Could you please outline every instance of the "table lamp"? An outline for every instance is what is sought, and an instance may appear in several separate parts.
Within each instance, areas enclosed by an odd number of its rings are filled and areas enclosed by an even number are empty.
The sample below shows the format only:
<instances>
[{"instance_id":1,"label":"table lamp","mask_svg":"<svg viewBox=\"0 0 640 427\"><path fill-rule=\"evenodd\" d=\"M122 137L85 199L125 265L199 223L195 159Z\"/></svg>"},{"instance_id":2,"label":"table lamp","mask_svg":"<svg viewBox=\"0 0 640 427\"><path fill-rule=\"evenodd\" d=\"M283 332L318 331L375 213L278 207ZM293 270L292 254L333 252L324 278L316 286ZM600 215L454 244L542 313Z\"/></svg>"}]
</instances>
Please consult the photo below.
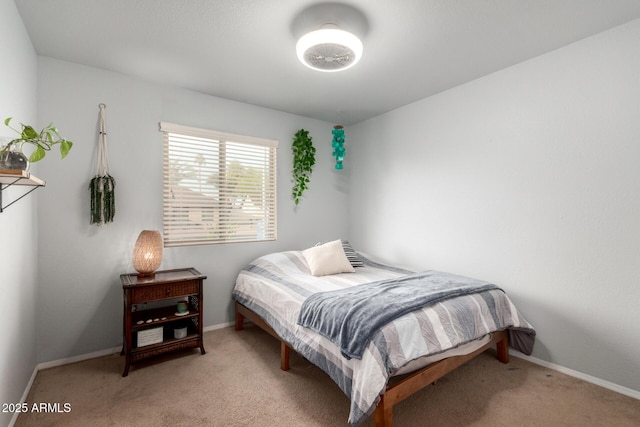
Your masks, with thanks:
<instances>
[{"instance_id":1,"label":"table lamp","mask_svg":"<svg viewBox=\"0 0 640 427\"><path fill-rule=\"evenodd\" d=\"M154 273L159 267L162 261L163 243L161 235L159 231L151 230L143 230L139 235L135 244L133 255L133 265L135 270L139 273L137 277L149 277L154 275Z\"/></svg>"}]
</instances>

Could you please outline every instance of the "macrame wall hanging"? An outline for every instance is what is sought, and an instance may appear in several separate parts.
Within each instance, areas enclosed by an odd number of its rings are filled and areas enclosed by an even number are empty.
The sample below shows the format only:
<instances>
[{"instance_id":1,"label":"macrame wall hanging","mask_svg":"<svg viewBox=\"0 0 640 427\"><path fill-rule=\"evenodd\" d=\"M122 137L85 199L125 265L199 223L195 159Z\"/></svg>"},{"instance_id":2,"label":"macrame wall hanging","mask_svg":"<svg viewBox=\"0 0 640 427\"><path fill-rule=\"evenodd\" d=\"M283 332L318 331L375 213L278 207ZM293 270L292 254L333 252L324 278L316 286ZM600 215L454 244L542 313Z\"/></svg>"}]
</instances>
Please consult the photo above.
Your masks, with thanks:
<instances>
[{"instance_id":1,"label":"macrame wall hanging","mask_svg":"<svg viewBox=\"0 0 640 427\"><path fill-rule=\"evenodd\" d=\"M106 104L99 104L100 112L100 118L98 142L97 168L95 177L91 179L89 187L91 198L90 206L91 212L91 224L95 224L99 226L113 221L115 214L115 180L109 173L109 164L105 123L105 114Z\"/></svg>"},{"instance_id":2,"label":"macrame wall hanging","mask_svg":"<svg viewBox=\"0 0 640 427\"><path fill-rule=\"evenodd\" d=\"M332 143L333 151L332 155L336 157L336 162L335 169L342 170L343 168L343 161L345 153L344 142L344 129L342 125L335 125L332 131L333 137Z\"/></svg>"}]
</instances>

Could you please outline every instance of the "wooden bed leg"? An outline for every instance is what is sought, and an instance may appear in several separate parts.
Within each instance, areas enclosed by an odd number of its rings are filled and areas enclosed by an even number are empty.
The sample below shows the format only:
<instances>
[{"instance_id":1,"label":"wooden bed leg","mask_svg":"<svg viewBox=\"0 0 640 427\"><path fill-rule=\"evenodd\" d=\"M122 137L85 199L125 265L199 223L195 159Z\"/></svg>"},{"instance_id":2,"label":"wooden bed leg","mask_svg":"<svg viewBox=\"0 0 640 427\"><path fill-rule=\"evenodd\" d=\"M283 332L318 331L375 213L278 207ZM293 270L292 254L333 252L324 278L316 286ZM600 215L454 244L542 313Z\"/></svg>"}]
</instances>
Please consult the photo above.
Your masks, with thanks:
<instances>
[{"instance_id":1,"label":"wooden bed leg","mask_svg":"<svg viewBox=\"0 0 640 427\"><path fill-rule=\"evenodd\" d=\"M285 371L289 370L289 357L291 348L287 345L269 325L261 318L259 316L236 301L235 306L236 311L235 312L236 317L235 322L235 330L242 330L243 328L245 318L253 323L279 340L281 344L281 369Z\"/></svg>"},{"instance_id":2,"label":"wooden bed leg","mask_svg":"<svg viewBox=\"0 0 640 427\"><path fill-rule=\"evenodd\" d=\"M498 360L503 363L509 363L509 340L508 335L505 335L505 338L500 341L496 343L497 355Z\"/></svg>"},{"instance_id":3,"label":"wooden bed leg","mask_svg":"<svg viewBox=\"0 0 640 427\"><path fill-rule=\"evenodd\" d=\"M290 350L287 344L283 341L281 341L281 369L287 372L290 368L289 361Z\"/></svg>"},{"instance_id":4,"label":"wooden bed leg","mask_svg":"<svg viewBox=\"0 0 640 427\"><path fill-rule=\"evenodd\" d=\"M374 427L392 427L393 419L393 409L392 405L387 405L385 402L385 397L383 394L374 412Z\"/></svg>"},{"instance_id":5,"label":"wooden bed leg","mask_svg":"<svg viewBox=\"0 0 640 427\"><path fill-rule=\"evenodd\" d=\"M244 316L241 314L236 310L235 330L243 330L244 320Z\"/></svg>"}]
</instances>

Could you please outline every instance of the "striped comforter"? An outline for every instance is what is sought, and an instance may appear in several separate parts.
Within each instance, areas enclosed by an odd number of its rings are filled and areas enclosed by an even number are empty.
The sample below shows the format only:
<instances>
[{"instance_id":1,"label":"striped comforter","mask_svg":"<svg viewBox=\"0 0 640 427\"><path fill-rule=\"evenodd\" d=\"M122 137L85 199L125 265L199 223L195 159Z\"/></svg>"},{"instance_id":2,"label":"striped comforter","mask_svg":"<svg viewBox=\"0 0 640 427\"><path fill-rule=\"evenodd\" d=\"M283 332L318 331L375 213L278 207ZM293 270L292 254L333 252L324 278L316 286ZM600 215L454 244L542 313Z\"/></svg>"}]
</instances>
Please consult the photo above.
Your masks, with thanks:
<instances>
[{"instance_id":1,"label":"striped comforter","mask_svg":"<svg viewBox=\"0 0 640 427\"><path fill-rule=\"evenodd\" d=\"M423 356L435 355L468 343L470 335L476 339L501 329L509 329L517 350L531 354L535 332L504 293L498 289L487 291L484 296L466 295L423 308L402 316L383 327L374 336L359 359L343 357L339 348L325 337L297 323L302 303L313 293L343 289L365 283L404 277L415 272L383 264L361 257L365 267L358 267L355 272L318 277L312 276L300 251L287 251L259 257L239 273L233 293L233 298L262 317L280 337L299 353L326 372L351 400L349 422L353 424L360 422L373 411L385 389L388 379L412 361Z\"/></svg>"}]
</instances>

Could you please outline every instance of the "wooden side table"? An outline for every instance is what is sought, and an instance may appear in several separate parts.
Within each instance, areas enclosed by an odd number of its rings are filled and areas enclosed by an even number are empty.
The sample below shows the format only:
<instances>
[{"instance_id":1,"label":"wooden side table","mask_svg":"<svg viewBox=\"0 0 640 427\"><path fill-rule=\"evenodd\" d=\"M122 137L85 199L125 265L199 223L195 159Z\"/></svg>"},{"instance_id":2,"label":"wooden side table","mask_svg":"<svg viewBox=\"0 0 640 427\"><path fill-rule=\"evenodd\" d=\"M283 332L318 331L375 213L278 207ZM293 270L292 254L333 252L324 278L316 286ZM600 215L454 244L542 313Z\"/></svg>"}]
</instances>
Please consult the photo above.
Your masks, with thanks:
<instances>
[{"instance_id":1,"label":"wooden side table","mask_svg":"<svg viewBox=\"0 0 640 427\"><path fill-rule=\"evenodd\" d=\"M203 282L206 277L193 268L157 271L152 277L140 277L136 274L124 274L120 276L123 289L123 347L120 355L125 355L125 367L122 376L127 376L131 364L147 358L166 353L185 349L200 348L201 354L205 354L202 330L203 290ZM188 303L186 315L176 312L177 302L182 300ZM187 328L186 337L175 338L174 329L182 329ZM153 308L146 308L147 303L152 303Z\"/></svg>"}]
</instances>

